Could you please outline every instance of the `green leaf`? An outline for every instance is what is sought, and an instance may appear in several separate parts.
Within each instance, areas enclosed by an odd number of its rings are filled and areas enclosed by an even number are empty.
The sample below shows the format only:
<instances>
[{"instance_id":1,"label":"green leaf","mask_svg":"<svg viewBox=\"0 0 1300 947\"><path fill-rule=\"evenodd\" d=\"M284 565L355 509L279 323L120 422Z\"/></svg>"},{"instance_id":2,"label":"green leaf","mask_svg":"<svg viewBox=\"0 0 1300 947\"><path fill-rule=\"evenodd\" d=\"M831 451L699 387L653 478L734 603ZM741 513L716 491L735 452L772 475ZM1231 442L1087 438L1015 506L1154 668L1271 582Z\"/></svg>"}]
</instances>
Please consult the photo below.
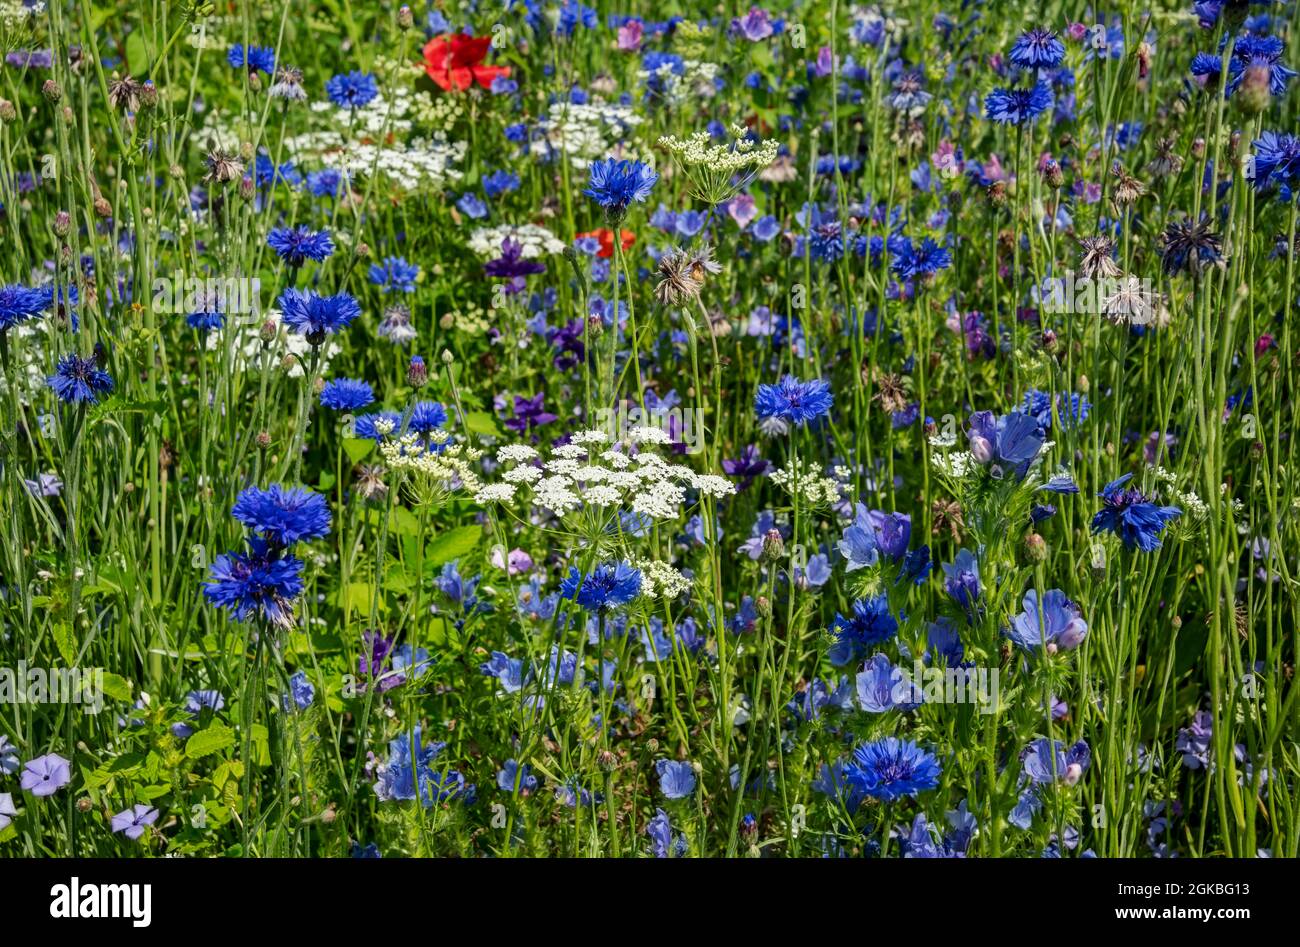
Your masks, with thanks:
<instances>
[{"instance_id":1,"label":"green leaf","mask_svg":"<svg viewBox=\"0 0 1300 947\"><path fill-rule=\"evenodd\" d=\"M345 437L342 441L342 445L345 452L352 464L357 464L365 458L375 449L376 445L373 440L366 438L351 438Z\"/></svg>"},{"instance_id":2,"label":"green leaf","mask_svg":"<svg viewBox=\"0 0 1300 947\"><path fill-rule=\"evenodd\" d=\"M439 567L453 560L465 556L475 548L485 532L481 526L464 526L451 529L438 534L426 547L426 562L433 567Z\"/></svg>"},{"instance_id":3,"label":"green leaf","mask_svg":"<svg viewBox=\"0 0 1300 947\"><path fill-rule=\"evenodd\" d=\"M191 759L199 759L217 753L230 747L235 744L235 734L230 728L220 724L214 724L209 727L192 735L187 741L185 752L187 757Z\"/></svg>"},{"instance_id":4,"label":"green leaf","mask_svg":"<svg viewBox=\"0 0 1300 947\"><path fill-rule=\"evenodd\" d=\"M60 622L53 625L52 632L55 644L65 664L70 667L75 664L78 651L77 643L71 627L67 622Z\"/></svg>"},{"instance_id":5,"label":"green leaf","mask_svg":"<svg viewBox=\"0 0 1300 947\"><path fill-rule=\"evenodd\" d=\"M114 673L105 671L103 675L102 688L104 694L114 699L122 701L129 702L133 699L132 690L132 684L124 678Z\"/></svg>"},{"instance_id":6,"label":"green leaf","mask_svg":"<svg viewBox=\"0 0 1300 947\"><path fill-rule=\"evenodd\" d=\"M146 44L141 32L136 31L127 36L126 47L127 66L131 74L137 76L145 74L148 70L149 60Z\"/></svg>"},{"instance_id":7,"label":"green leaf","mask_svg":"<svg viewBox=\"0 0 1300 947\"><path fill-rule=\"evenodd\" d=\"M470 411L465 414L465 427L471 433L483 436L501 437L501 432L493 415L483 411Z\"/></svg>"}]
</instances>

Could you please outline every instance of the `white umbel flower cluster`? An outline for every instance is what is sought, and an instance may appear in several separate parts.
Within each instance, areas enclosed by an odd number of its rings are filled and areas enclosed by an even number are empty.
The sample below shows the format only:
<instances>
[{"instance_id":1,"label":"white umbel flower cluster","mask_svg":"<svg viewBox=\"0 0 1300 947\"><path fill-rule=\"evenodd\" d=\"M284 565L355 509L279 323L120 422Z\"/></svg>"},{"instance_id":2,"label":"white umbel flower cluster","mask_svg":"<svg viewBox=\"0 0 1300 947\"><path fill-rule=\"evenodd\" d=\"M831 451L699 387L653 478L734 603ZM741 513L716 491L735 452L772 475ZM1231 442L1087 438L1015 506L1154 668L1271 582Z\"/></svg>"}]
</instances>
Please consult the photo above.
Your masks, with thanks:
<instances>
[{"instance_id":1,"label":"white umbel flower cluster","mask_svg":"<svg viewBox=\"0 0 1300 947\"><path fill-rule=\"evenodd\" d=\"M592 161L609 155L614 144L627 138L631 129L643 120L628 106L609 104L597 101L583 104L564 102L553 104L538 125L543 137L535 146L542 155L557 159L566 156L572 167L580 170L588 168Z\"/></svg>"},{"instance_id":2,"label":"white umbel flower cluster","mask_svg":"<svg viewBox=\"0 0 1300 947\"><path fill-rule=\"evenodd\" d=\"M565 249L565 244L546 228L533 224L505 225L475 229L470 236L467 246L482 258L497 257L501 254L503 241L508 238L522 246L521 256L526 259L533 259L544 255L560 253Z\"/></svg>"},{"instance_id":3,"label":"white umbel flower cluster","mask_svg":"<svg viewBox=\"0 0 1300 947\"><path fill-rule=\"evenodd\" d=\"M655 560L638 560L634 564L642 575L641 594L650 599L665 599L670 601L690 591L692 581L668 563Z\"/></svg>"},{"instance_id":4,"label":"white umbel flower cluster","mask_svg":"<svg viewBox=\"0 0 1300 947\"><path fill-rule=\"evenodd\" d=\"M640 427L630 430L629 437L641 447L634 456L611 446L608 433L594 429L576 433L568 444L555 448L545 460L532 446L517 444L501 446L495 458L504 468L498 482L475 489L475 498L479 503L507 502L522 499L559 515L590 507L602 511L627 510L656 519L673 519L680 516L688 488L715 499L735 494L735 487L727 478L713 474L699 474L684 465L671 464L650 447L667 443L667 435L659 428Z\"/></svg>"},{"instance_id":5,"label":"white umbel flower cluster","mask_svg":"<svg viewBox=\"0 0 1300 947\"><path fill-rule=\"evenodd\" d=\"M792 496L797 494L803 504L813 508L831 505L839 500L839 482L832 477L828 477L814 470L806 471L796 476L793 466L789 464L784 468L773 471L769 476L771 481L779 486Z\"/></svg>"},{"instance_id":6,"label":"white umbel flower cluster","mask_svg":"<svg viewBox=\"0 0 1300 947\"><path fill-rule=\"evenodd\" d=\"M483 455L480 450L461 444L448 443L448 433L434 430L426 439L412 432L395 437L385 437L379 446L386 465L390 470L406 472L440 489L449 490L459 487L476 494L484 489L472 465Z\"/></svg>"},{"instance_id":7,"label":"white umbel flower cluster","mask_svg":"<svg viewBox=\"0 0 1300 947\"><path fill-rule=\"evenodd\" d=\"M715 205L725 202L745 187L759 172L773 163L777 159L778 146L775 140L757 142L747 137L747 129L741 125L733 125L731 130L736 142L712 145L710 133L700 130L684 140L671 136L662 136L658 141L659 145L670 151L692 183L692 195L702 202Z\"/></svg>"}]
</instances>

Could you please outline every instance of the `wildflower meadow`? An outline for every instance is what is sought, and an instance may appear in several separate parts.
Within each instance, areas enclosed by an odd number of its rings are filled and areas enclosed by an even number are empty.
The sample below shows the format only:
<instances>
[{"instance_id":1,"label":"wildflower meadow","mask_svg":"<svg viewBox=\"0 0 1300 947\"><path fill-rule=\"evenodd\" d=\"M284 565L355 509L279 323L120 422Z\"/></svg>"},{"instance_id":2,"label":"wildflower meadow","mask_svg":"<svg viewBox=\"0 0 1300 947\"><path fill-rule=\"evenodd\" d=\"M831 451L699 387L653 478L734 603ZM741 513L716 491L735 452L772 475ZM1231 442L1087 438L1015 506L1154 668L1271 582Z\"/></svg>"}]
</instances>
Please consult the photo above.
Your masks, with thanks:
<instances>
[{"instance_id":1,"label":"wildflower meadow","mask_svg":"<svg viewBox=\"0 0 1300 947\"><path fill-rule=\"evenodd\" d=\"M277 0L0 0L0 857L1285 858L1300 850L1300 708L1293 676L1300 637L1300 461L1296 452L1300 7L1296 1L775 0L763 6L616 0Z\"/></svg>"}]
</instances>

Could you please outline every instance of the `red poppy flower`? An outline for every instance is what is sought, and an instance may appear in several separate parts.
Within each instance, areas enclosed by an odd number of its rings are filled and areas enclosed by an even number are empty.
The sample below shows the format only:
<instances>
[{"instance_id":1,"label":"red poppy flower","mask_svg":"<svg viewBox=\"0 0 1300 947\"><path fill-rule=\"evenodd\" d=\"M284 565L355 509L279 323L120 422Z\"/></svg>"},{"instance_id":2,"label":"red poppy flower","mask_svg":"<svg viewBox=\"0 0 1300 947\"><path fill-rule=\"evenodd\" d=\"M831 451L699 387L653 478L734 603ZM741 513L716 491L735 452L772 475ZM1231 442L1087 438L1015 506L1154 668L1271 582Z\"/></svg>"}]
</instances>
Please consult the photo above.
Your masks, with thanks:
<instances>
[{"instance_id":1,"label":"red poppy flower","mask_svg":"<svg viewBox=\"0 0 1300 947\"><path fill-rule=\"evenodd\" d=\"M443 35L431 39L423 49L426 73L434 83L444 90L467 91L475 81L483 88L490 88L493 79L510 75L510 68L482 65L492 41L492 36L475 37L459 33L452 35Z\"/></svg>"},{"instance_id":2,"label":"red poppy flower","mask_svg":"<svg viewBox=\"0 0 1300 947\"><path fill-rule=\"evenodd\" d=\"M600 244L600 249L597 255L601 258L612 258L614 250L613 245L613 233L608 229L602 228L594 231L577 234L575 239L579 240L590 237L596 238ZM626 251L632 247L637 240L633 231L622 229L621 234L622 249Z\"/></svg>"}]
</instances>

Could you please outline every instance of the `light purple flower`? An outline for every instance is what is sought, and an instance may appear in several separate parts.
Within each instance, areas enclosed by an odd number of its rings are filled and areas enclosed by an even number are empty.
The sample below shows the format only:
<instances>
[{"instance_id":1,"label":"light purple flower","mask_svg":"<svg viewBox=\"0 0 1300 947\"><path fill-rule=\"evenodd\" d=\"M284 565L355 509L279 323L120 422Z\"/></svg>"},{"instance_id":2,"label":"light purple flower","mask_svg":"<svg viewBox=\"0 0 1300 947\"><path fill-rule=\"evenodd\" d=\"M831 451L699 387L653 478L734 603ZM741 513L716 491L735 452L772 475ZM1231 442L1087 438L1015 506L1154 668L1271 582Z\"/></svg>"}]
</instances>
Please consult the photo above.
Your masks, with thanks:
<instances>
[{"instance_id":1,"label":"light purple flower","mask_svg":"<svg viewBox=\"0 0 1300 947\"><path fill-rule=\"evenodd\" d=\"M34 795L42 797L51 795L71 781L70 762L57 754L51 753L27 762L20 781L22 789L29 791Z\"/></svg>"},{"instance_id":2,"label":"light purple flower","mask_svg":"<svg viewBox=\"0 0 1300 947\"><path fill-rule=\"evenodd\" d=\"M111 817L111 828L113 833L123 832L130 840L137 840L143 835L146 826L154 824L158 817L159 813L157 809L146 805L138 804Z\"/></svg>"},{"instance_id":3,"label":"light purple flower","mask_svg":"<svg viewBox=\"0 0 1300 947\"><path fill-rule=\"evenodd\" d=\"M16 815L16 809L13 803L12 795L8 793L2 793L0 796L0 831L2 831L10 825L13 816Z\"/></svg>"}]
</instances>

